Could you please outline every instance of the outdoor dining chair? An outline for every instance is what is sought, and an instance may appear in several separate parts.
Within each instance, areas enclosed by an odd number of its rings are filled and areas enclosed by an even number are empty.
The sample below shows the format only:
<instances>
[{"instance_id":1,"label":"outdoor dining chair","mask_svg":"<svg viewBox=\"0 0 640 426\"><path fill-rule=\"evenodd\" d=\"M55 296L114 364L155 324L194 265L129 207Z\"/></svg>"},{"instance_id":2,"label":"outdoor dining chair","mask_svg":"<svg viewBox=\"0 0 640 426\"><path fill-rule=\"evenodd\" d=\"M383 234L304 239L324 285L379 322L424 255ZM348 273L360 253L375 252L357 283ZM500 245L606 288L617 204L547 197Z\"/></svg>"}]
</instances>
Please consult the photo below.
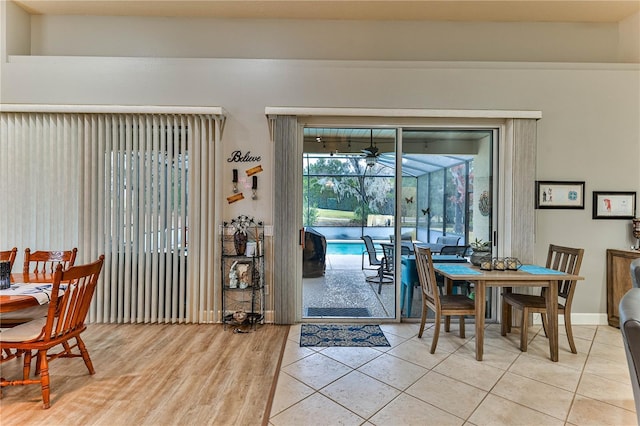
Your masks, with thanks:
<instances>
[{"instance_id":1,"label":"outdoor dining chair","mask_svg":"<svg viewBox=\"0 0 640 426\"><path fill-rule=\"evenodd\" d=\"M361 238L365 244L365 250L368 256L370 266L378 268L382 265L382 261L378 257L379 251L375 249L375 247L371 237L367 235L361 236ZM364 270L364 259L362 266Z\"/></svg>"},{"instance_id":2,"label":"outdoor dining chair","mask_svg":"<svg viewBox=\"0 0 640 426\"><path fill-rule=\"evenodd\" d=\"M435 353L439 336L441 320L442 316L459 316L459 334L461 338L465 338L465 315L471 315L475 316L475 302L465 295L460 294L444 295L440 295L435 275L432 258L431 250L428 248L416 246L415 251L417 271L422 291L422 311L421 320L418 338L422 337L427 317L428 310L431 309L435 314L435 318L434 333L430 353ZM449 322L445 321L445 332L449 331L446 326Z\"/></svg>"},{"instance_id":3,"label":"outdoor dining chair","mask_svg":"<svg viewBox=\"0 0 640 426\"><path fill-rule=\"evenodd\" d=\"M24 352L23 375L22 380L9 380L3 377L0 381L0 387L35 384L40 384L42 390L43 408L50 408L50 390L49 361L58 358L82 357L90 375L95 373L89 354L83 341L80 336L86 329L85 321L103 264L104 254L96 261L87 265L74 266L64 271L62 265L57 266L54 275L47 316L17 326L3 331L0 335L0 349L18 350ZM37 351L36 379L30 376L32 351ZM60 352L50 353L50 349L62 344ZM75 344L71 344L71 339L75 339Z\"/></svg>"},{"instance_id":4,"label":"outdoor dining chair","mask_svg":"<svg viewBox=\"0 0 640 426\"><path fill-rule=\"evenodd\" d=\"M506 292L502 294L502 323L501 330L502 336L511 331L511 324L504 319L511 318L510 307L516 307L522 311L521 324L520 350L526 353L527 349L529 313L540 313L542 317L542 325L547 336L547 330L546 301L543 288L540 294L536 295ZM550 245L548 251L546 264L547 268L571 274L578 275L580 270L584 250L580 248L574 248ZM572 353L577 353L573 337L571 323L571 308L577 280L561 280L558 284L558 297L562 300L558 304L558 315L564 315L564 323L569 344Z\"/></svg>"}]
</instances>

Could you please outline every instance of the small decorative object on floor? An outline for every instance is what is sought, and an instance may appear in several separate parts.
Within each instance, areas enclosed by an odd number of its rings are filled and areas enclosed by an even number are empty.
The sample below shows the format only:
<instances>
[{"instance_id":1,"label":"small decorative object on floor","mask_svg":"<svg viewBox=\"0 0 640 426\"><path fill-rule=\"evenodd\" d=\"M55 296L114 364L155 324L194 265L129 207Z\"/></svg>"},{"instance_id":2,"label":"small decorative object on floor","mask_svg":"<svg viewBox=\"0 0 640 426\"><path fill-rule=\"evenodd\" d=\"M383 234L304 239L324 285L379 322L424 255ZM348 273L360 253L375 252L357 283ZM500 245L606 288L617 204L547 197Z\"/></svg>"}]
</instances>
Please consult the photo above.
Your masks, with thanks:
<instances>
[{"instance_id":1,"label":"small decorative object on floor","mask_svg":"<svg viewBox=\"0 0 640 426\"><path fill-rule=\"evenodd\" d=\"M236 322L241 323L243 323L247 318L247 313L241 310L240 310L233 313L233 318Z\"/></svg>"},{"instance_id":2,"label":"small decorative object on floor","mask_svg":"<svg viewBox=\"0 0 640 426\"><path fill-rule=\"evenodd\" d=\"M319 347L366 347L391 346L378 325L350 325L328 324L302 324L301 329L300 346Z\"/></svg>"}]
</instances>

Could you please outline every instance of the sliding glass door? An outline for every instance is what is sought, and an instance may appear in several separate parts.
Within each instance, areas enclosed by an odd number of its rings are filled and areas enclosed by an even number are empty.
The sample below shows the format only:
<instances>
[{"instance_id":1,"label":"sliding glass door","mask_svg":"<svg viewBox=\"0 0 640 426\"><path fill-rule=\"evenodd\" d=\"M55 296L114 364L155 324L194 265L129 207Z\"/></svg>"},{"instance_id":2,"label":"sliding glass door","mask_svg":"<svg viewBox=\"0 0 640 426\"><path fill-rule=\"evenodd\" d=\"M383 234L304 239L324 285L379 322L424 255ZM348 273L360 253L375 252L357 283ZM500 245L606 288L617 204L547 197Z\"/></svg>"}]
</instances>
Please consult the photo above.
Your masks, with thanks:
<instances>
[{"instance_id":1,"label":"sliding glass door","mask_svg":"<svg viewBox=\"0 0 640 426\"><path fill-rule=\"evenodd\" d=\"M445 243L460 247L464 256L471 256L473 242L490 242L493 228L492 179L494 129L454 129L410 128L306 127L303 131L304 144L302 188L304 236L302 279L302 319L395 318L398 306L403 317L419 318L421 311L420 291L414 291L417 278L415 271L408 271L406 257L413 253L413 244L430 245L434 251ZM492 298L489 294L487 313L493 317ZM462 286L470 297L474 297L472 285Z\"/></svg>"},{"instance_id":2,"label":"sliding glass door","mask_svg":"<svg viewBox=\"0 0 640 426\"><path fill-rule=\"evenodd\" d=\"M403 235L411 235L417 244L429 246L434 254L443 250L456 251L470 257L475 241L490 242L493 227L491 200L494 129L446 129L402 128L402 159L398 172L402 177L402 193L399 201L401 206ZM418 292L414 292L411 287L416 285L417 275L403 270L401 277L407 299L401 302L403 316L418 318L421 311L421 300ZM464 291L470 297L474 297L473 286L459 282L454 291ZM491 309L493 297L489 293L487 313L491 318L496 313Z\"/></svg>"},{"instance_id":3,"label":"sliding glass door","mask_svg":"<svg viewBox=\"0 0 640 426\"><path fill-rule=\"evenodd\" d=\"M302 317L337 320L359 318L395 318L396 300L395 276L392 263L385 259L382 246L391 242L395 233L395 192L396 179L395 166L381 162L382 157L395 158L395 130L357 127L329 128L304 128L303 178L303 221L304 227ZM366 238L374 247L367 251Z\"/></svg>"}]
</instances>

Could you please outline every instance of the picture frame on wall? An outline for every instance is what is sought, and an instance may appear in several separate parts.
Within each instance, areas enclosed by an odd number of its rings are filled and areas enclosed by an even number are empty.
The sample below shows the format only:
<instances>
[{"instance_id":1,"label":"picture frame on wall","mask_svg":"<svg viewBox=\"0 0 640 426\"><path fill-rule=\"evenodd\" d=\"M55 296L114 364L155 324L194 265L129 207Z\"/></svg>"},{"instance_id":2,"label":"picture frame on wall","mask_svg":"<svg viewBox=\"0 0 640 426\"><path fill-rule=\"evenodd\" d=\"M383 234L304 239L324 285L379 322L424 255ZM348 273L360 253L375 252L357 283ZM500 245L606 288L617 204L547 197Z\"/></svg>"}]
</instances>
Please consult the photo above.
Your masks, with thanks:
<instances>
[{"instance_id":1,"label":"picture frame on wall","mask_svg":"<svg viewBox=\"0 0 640 426\"><path fill-rule=\"evenodd\" d=\"M584 209L584 195L585 181L536 181L536 200L535 209Z\"/></svg>"},{"instance_id":2,"label":"picture frame on wall","mask_svg":"<svg viewBox=\"0 0 640 426\"><path fill-rule=\"evenodd\" d=\"M636 204L636 192L614 191L593 191L593 219L631 219L635 218Z\"/></svg>"}]
</instances>

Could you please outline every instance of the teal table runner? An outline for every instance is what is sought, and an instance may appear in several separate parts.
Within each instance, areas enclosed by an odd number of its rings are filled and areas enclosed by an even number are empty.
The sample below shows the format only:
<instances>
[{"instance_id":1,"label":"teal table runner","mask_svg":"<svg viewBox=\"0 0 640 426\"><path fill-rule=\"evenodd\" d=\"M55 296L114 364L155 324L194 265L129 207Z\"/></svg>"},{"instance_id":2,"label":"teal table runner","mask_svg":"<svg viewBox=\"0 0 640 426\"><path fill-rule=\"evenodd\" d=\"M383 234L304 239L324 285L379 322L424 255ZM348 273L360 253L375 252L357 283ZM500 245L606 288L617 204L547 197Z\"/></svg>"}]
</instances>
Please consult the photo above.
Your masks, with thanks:
<instances>
[{"instance_id":1,"label":"teal table runner","mask_svg":"<svg viewBox=\"0 0 640 426\"><path fill-rule=\"evenodd\" d=\"M538 275L550 275L548 274L564 275L565 273L563 272L547 268L535 265L522 265L520 269L520 270L531 274Z\"/></svg>"},{"instance_id":2,"label":"teal table runner","mask_svg":"<svg viewBox=\"0 0 640 426\"><path fill-rule=\"evenodd\" d=\"M453 275L481 275L481 273L472 269L467 266L463 265L447 263L437 264L437 269L445 273Z\"/></svg>"}]
</instances>

